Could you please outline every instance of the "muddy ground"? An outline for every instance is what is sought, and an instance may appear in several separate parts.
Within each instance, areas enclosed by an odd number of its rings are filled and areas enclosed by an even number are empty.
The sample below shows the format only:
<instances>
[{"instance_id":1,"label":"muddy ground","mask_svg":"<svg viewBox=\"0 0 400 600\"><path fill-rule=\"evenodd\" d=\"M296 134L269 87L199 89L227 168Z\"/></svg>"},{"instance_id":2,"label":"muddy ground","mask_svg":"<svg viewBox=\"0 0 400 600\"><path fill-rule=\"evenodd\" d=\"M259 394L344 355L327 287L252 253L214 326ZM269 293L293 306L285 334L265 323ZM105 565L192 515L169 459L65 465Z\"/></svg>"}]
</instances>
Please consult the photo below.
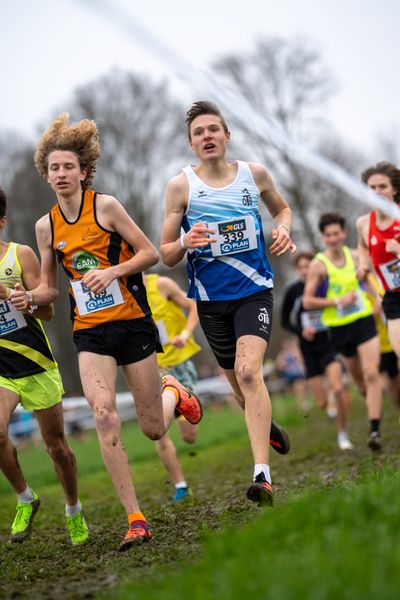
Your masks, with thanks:
<instances>
[{"instance_id":1,"label":"muddy ground","mask_svg":"<svg viewBox=\"0 0 400 600\"><path fill-rule=\"evenodd\" d=\"M215 531L234 523L239 526L253 519L261 509L246 500L245 493L252 467L247 438L243 429L236 437L216 446L187 454L182 458L194 492L194 499L178 505L165 506L170 487L156 460L140 464L135 467L139 494L155 533L155 539L146 545L121 554L116 548L124 533L126 526L121 509L112 491L110 481L104 472L89 477L85 483L85 503L91 524L92 538L88 545L71 549L59 518L59 490L55 487L48 488L41 500L48 510L43 511L33 536L22 545L8 545L6 535L0 541L0 597L36 600L95 598L101 591L108 598L116 597L115 584L126 578L133 580L160 576L160 568L179 569L180 565L197 559L201 550L201 540L206 532ZM275 503L284 503L288 493L301 493L304 488L334 486L336 481L356 478L366 464L375 463L377 469L384 463L397 461L400 438L400 429L396 412L392 408L387 409L383 426L385 443L383 452L373 456L366 446L367 424L365 414L360 405L353 410L354 416L351 431L356 450L342 453L336 448L334 424L323 414L314 409L310 415L289 420L287 428L292 439L292 449L289 455L283 457L272 452L271 462L275 496Z\"/></svg>"}]
</instances>

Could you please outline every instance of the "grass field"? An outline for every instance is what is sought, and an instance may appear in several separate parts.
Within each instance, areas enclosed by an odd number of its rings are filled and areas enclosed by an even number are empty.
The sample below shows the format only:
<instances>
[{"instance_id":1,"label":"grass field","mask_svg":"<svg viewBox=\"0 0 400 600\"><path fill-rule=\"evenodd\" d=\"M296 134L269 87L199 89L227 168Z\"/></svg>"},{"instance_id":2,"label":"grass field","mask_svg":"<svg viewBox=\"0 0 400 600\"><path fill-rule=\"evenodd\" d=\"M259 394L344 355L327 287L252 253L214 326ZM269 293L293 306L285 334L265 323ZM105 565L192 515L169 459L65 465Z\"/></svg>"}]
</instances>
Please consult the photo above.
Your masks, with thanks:
<instances>
[{"instance_id":1,"label":"grass field","mask_svg":"<svg viewBox=\"0 0 400 600\"><path fill-rule=\"evenodd\" d=\"M9 527L14 513L15 499L4 478L0 479L0 597L26 599L74 598L133 599L207 598L232 599L254 596L271 599L398 598L400 555L398 537L400 514L397 504L400 488L398 453L400 430L396 413L387 404L383 423L384 451L372 457L366 446L367 421L360 401L354 402L351 434L356 450L346 453L337 450L334 424L315 409L305 417L298 415L292 398L277 398L274 403L275 416L288 430L292 439L292 451L286 458L272 453L271 462L275 494L274 509L261 509L245 500L245 491L253 468L242 415L225 408L207 410L200 429L199 442L189 447L178 442L184 467L195 495L192 501L178 505L164 505L173 490L151 444L132 423L124 427L124 440L133 468L136 485L143 509L153 526L156 536L151 543L121 555L115 550L126 528L124 515L103 467L95 436L90 432L84 441L71 441L78 458L81 496L91 524L92 540L85 547L71 548L64 529L62 493L53 473L50 462L40 447L20 452L20 461L31 485L41 496L42 506L35 520L34 534L22 545L7 545Z\"/></svg>"}]
</instances>

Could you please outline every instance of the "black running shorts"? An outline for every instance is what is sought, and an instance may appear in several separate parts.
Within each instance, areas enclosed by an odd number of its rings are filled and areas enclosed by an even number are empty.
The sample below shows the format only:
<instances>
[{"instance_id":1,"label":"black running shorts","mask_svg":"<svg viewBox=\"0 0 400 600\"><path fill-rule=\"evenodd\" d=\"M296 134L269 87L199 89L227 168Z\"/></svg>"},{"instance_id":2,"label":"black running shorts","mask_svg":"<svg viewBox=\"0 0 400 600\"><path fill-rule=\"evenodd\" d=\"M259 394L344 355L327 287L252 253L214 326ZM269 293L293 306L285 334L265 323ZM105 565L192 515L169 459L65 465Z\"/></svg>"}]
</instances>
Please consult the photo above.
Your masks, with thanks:
<instances>
[{"instance_id":1,"label":"black running shorts","mask_svg":"<svg viewBox=\"0 0 400 600\"><path fill-rule=\"evenodd\" d=\"M387 291L383 298L382 305L383 311L385 315L387 320L391 320L395 319L400 318L400 292Z\"/></svg>"},{"instance_id":2,"label":"black running shorts","mask_svg":"<svg viewBox=\"0 0 400 600\"><path fill-rule=\"evenodd\" d=\"M324 331L316 334L313 341L308 341L301 338L300 341L300 349L304 360L306 372L306 378L309 379L314 377L323 375L327 366L336 360L336 351L333 345L332 339L329 331Z\"/></svg>"},{"instance_id":3,"label":"black running shorts","mask_svg":"<svg viewBox=\"0 0 400 600\"><path fill-rule=\"evenodd\" d=\"M245 335L253 335L264 339L268 343L270 338L272 323L273 296L271 291L266 290L243 298L226 301L197 301L197 305L200 322L203 331L219 365L225 369L234 369L237 339Z\"/></svg>"},{"instance_id":4,"label":"black running shorts","mask_svg":"<svg viewBox=\"0 0 400 600\"><path fill-rule=\"evenodd\" d=\"M386 352L381 354L380 364L379 371L382 373L386 373L390 378L394 378L398 376L399 372L398 362L398 358L396 354L392 351L390 352Z\"/></svg>"},{"instance_id":5,"label":"black running shorts","mask_svg":"<svg viewBox=\"0 0 400 600\"><path fill-rule=\"evenodd\" d=\"M337 352L348 358L356 356L358 346L368 341L377 335L377 331L374 318L373 316L367 316L351 323L344 325L331 328L332 341Z\"/></svg>"},{"instance_id":6,"label":"black running shorts","mask_svg":"<svg viewBox=\"0 0 400 600\"><path fill-rule=\"evenodd\" d=\"M134 363L144 359L151 355L154 351L159 352L163 352L160 342L157 328L151 316L144 317L125 321L118 321L110 322L88 329L81 329L73 333L73 340L76 346L78 353L84 351L91 352L97 354L110 356L114 358L118 365L125 365Z\"/></svg>"}]
</instances>

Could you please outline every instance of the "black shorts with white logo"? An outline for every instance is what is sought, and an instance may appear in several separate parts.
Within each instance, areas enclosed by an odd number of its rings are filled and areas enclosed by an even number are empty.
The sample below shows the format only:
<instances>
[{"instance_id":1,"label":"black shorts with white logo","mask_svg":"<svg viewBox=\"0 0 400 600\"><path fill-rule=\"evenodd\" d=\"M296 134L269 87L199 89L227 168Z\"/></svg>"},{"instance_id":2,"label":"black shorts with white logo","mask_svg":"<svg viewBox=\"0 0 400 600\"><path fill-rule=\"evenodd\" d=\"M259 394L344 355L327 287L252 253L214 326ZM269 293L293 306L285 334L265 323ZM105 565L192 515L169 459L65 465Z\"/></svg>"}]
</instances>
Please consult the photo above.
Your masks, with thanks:
<instances>
[{"instance_id":1,"label":"black shorts with white logo","mask_svg":"<svg viewBox=\"0 0 400 600\"><path fill-rule=\"evenodd\" d=\"M301 338L300 341L300 349L304 360L306 371L306 375L307 379L322 375L323 375L328 365L337 360L336 352L331 338L330 331L322 331L317 333L313 341L308 341Z\"/></svg>"},{"instance_id":2,"label":"black shorts with white logo","mask_svg":"<svg viewBox=\"0 0 400 600\"><path fill-rule=\"evenodd\" d=\"M154 352L164 352L160 343L157 328L151 316L144 317L130 320L108 322L90 329L81 329L73 333L73 340L77 349L78 353L85 351L97 354L110 356L115 359L118 365L126 365L134 363L148 357Z\"/></svg>"},{"instance_id":3,"label":"black shorts with white logo","mask_svg":"<svg viewBox=\"0 0 400 600\"><path fill-rule=\"evenodd\" d=\"M260 337L268 343L270 338L272 325L273 298L272 291L266 290L243 298L225 301L197 301L197 307L201 326L219 365L225 369L234 369L237 341L241 336L250 335Z\"/></svg>"},{"instance_id":4,"label":"black shorts with white logo","mask_svg":"<svg viewBox=\"0 0 400 600\"><path fill-rule=\"evenodd\" d=\"M382 305L383 311L387 320L391 320L395 319L400 318L400 292L390 291L386 291L383 298Z\"/></svg>"},{"instance_id":5,"label":"black shorts with white logo","mask_svg":"<svg viewBox=\"0 0 400 600\"><path fill-rule=\"evenodd\" d=\"M357 355L357 348L362 344L377 336L377 331L374 318L373 316L366 316L368 317L361 318L351 323L341 326L331 327L332 341L337 352L348 358L353 357Z\"/></svg>"}]
</instances>

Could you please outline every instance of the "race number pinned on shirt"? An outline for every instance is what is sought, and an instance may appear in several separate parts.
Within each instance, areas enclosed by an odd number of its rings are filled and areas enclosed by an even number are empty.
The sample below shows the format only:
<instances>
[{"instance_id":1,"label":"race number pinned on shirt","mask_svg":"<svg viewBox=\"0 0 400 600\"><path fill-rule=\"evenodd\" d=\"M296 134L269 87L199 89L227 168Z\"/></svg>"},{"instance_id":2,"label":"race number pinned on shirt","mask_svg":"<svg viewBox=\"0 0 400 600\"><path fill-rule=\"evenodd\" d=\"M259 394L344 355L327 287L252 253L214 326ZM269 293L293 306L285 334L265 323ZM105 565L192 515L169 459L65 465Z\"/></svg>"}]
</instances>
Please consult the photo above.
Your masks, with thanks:
<instances>
[{"instance_id":1,"label":"race number pinned on shirt","mask_svg":"<svg viewBox=\"0 0 400 600\"><path fill-rule=\"evenodd\" d=\"M257 237L254 218L250 215L242 217L218 222L208 223L208 227L214 230L215 234L216 242L211 244L212 256L218 256L229 255L245 251L253 250L257 248Z\"/></svg>"},{"instance_id":2,"label":"race number pinned on shirt","mask_svg":"<svg viewBox=\"0 0 400 600\"><path fill-rule=\"evenodd\" d=\"M27 326L27 323L25 319L23 314L19 311L9 302L0 301L0 336L10 333L23 328Z\"/></svg>"},{"instance_id":3,"label":"race number pinned on shirt","mask_svg":"<svg viewBox=\"0 0 400 600\"><path fill-rule=\"evenodd\" d=\"M326 325L323 324L321 319L322 315L322 310L311 310L309 311L305 311L301 313L301 324L303 329L308 328L313 328L317 331L324 331L328 329Z\"/></svg>"},{"instance_id":4,"label":"race number pinned on shirt","mask_svg":"<svg viewBox=\"0 0 400 600\"><path fill-rule=\"evenodd\" d=\"M361 294L358 289L356 293L356 298L354 303L346 306L337 307L337 313L339 317L345 317L352 314L364 311L364 305L363 300Z\"/></svg>"},{"instance_id":5,"label":"race number pinned on shirt","mask_svg":"<svg viewBox=\"0 0 400 600\"><path fill-rule=\"evenodd\" d=\"M90 290L84 285L83 280L71 280L70 282L75 299L79 315L82 316L112 307L124 303L124 299L117 279L115 279L105 290L99 293L95 293Z\"/></svg>"},{"instance_id":6,"label":"race number pinned on shirt","mask_svg":"<svg viewBox=\"0 0 400 600\"><path fill-rule=\"evenodd\" d=\"M168 343L169 339L166 328L166 326L163 320L158 320L160 321L155 321L158 331L161 345L164 345Z\"/></svg>"},{"instance_id":7,"label":"race number pinned on shirt","mask_svg":"<svg viewBox=\"0 0 400 600\"><path fill-rule=\"evenodd\" d=\"M398 257L397 259L390 261L379 266L383 277L390 291L400 287L400 260Z\"/></svg>"}]
</instances>

